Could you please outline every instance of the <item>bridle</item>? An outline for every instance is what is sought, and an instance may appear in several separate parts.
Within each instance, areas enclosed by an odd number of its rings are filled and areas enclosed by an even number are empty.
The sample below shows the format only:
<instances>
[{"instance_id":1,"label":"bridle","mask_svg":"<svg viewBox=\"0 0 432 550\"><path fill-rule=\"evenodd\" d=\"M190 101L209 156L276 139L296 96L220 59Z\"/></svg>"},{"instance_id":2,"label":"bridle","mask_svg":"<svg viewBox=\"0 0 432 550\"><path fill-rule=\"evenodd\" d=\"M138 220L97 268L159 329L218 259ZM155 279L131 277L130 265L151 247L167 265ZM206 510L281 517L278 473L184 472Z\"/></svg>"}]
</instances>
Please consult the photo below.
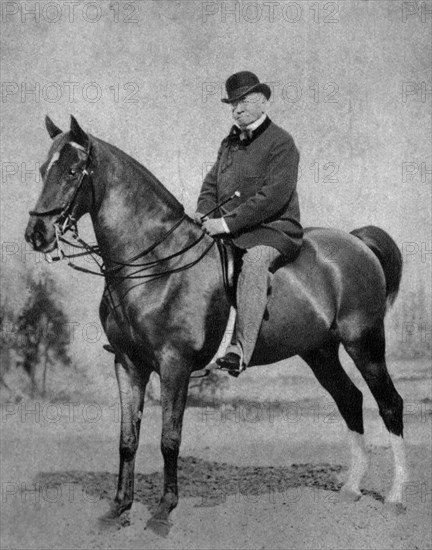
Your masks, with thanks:
<instances>
[{"instance_id":1,"label":"bridle","mask_svg":"<svg viewBox=\"0 0 432 550\"><path fill-rule=\"evenodd\" d=\"M75 142L69 142L73 147L86 153L85 163L78 176L78 182L71 198L66 205L43 211L30 210L29 215L38 217L51 216L58 213L59 217L52 223L55 231L56 246L59 256L58 258L52 258L50 254L45 254L45 258L49 262L61 260L67 257L72 257L65 254L62 248L61 242L66 242L74 247L74 245L63 238L63 234L70 230L77 239L78 236L77 221L73 215L75 204L85 181L89 181L91 185L92 195L92 202L94 203L95 197L94 188L91 181L91 176L92 172L88 169L91 161L91 142L89 138L87 149ZM90 252L83 254L75 254L73 257L85 255ZM93 247L95 252L97 247Z\"/></svg>"}]
</instances>

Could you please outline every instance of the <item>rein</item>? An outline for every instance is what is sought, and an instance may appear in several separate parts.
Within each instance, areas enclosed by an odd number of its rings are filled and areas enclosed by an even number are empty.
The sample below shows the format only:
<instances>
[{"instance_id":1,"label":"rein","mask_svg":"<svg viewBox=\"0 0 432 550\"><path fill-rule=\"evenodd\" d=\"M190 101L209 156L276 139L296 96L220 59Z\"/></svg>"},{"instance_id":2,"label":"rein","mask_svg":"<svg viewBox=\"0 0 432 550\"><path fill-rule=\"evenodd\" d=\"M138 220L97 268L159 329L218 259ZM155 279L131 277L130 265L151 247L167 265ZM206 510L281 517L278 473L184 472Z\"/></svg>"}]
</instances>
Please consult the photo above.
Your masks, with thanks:
<instances>
[{"instance_id":1,"label":"rein","mask_svg":"<svg viewBox=\"0 0 432 550\"><path fill-rule=\"evenodd\" d=\"M185 213L180 220L172 227L155 243L132 258L124 262L112 260L119 265L113 267L107 268L102 264L97 263L100 270L99 272L82 267L69 262L68 265L74 269L81 272L118 280L135 279L143 279L144 283L186 270L194 266L206 256L214 245L215 241L210 244L199 257L192 261L179 267L170 269L156 273L139 273L158 266L167 261L182 255L197 245L204 239L205 232L196 240L180 250L168 256L142 264L138 264L130 263L148 254L165 241L167 237L173 233L187 217ZM100 252L77 236L74 238L80 243L82 248L86 249L86 252L74 256L90 254L96 254L100 256ZM130 274L122 275L117 273L125 267L134 267L141 268Z\"/></svg>"}]
</instances>

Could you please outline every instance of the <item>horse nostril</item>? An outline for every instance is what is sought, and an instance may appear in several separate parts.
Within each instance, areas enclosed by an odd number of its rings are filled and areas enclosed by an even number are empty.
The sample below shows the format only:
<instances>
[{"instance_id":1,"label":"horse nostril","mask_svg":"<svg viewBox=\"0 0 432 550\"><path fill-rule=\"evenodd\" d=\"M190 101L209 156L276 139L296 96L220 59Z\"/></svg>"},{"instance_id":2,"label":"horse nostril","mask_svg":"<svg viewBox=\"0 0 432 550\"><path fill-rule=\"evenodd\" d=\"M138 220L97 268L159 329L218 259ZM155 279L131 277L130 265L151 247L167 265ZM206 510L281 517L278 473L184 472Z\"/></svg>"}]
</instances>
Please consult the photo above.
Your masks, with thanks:
<instances>
[{"instance_id":1,"label":"horse nostril","mask_svg":"<svg viewBox=\"0 0 432 550\"><path fill-rule=\"evenodd\" d=\"M33 235L33 246L36 248L40 248L44 243L44 237L41 232L37 231L35 231Z\"/></svg>"},{"instance_id":2,"label":"horse nostril","mask_svg":"<svg viewBox=\"0 0 432 550\"><path fill-rule=\"evenodd\" d=\"M45 227L42 221L39 218L36 222L30 235L31 242L33 246L36 250L39 249L46 244Z\"/></svg>"},{"instance_id":3,"label":"horse nostril","mask_svg":"<svg viewBox=\"0 0 432 550\"><path fill-rule=\"evenodd\" d=\"M35 230L33 225L29 224L25 232L25 238L26 242L30 243L34 248L35 245L35 236L37 232Z\"/></svg>"},{"instance_id":4,"label":"horse nostril","mask_svg":"<svg viewBox=\"0 0 432 550\"><path fill-rule=\"evenodd\" d=\"M45 240L44 236L40 231L34 230L33 232L27 233L26 232L25 238L26 236L26 241L30 243L35 250L37 250L45 244Z\"/></svg>"}]
</instances>

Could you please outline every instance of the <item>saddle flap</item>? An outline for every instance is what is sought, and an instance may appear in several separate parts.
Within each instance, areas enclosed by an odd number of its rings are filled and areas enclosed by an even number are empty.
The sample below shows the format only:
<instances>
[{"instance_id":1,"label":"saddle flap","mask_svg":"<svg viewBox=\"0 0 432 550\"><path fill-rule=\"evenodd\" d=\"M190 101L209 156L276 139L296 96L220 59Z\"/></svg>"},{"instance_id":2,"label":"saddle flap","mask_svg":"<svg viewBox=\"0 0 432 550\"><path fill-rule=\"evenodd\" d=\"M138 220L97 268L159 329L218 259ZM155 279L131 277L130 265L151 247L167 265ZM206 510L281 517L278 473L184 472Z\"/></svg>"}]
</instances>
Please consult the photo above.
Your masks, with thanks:
<instances>
[{"instance_id":1,"label":"saddle flap","mask_svg":"<svg viewBox=\"0 0 432 550\"><path fill-rule=\"evenodd\" d=\"M232 244L231 240L225 239L217 239L217 244L220 255L223 277L223 281L225 290L231 305L236 308L236 290L238 277L241 270L243 251Z\"/></svg>"}]
</instances>

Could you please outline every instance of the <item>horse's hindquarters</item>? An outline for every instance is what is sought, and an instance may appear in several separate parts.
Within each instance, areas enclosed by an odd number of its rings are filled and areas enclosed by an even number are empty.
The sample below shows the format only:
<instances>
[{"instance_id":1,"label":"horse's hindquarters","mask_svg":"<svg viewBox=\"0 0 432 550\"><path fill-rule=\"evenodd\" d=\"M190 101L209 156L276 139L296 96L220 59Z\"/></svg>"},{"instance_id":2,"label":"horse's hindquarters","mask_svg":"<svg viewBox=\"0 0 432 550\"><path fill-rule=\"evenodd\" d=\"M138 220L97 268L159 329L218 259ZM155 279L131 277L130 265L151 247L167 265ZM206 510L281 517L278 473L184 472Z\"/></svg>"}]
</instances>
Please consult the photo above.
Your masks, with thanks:
<instances>
[{"instance_id":1,"label":"horse's hindquarters","mask_svg":"<svg viewBox=\"0 0 432 550\"><path fill-rule=\"evenodd\" d=\"M302 251L295 261L279 269L273 276L270 296L253 359L253 364L267 364L322 347L327 342L332 339L343 341L356 337L361 327L376 323L377 318L383 318L385 310L385 289L382 271L376 258L358 239L342 231L327 229L314 229L306 231Z\"/></svg>"}]
</instances>

